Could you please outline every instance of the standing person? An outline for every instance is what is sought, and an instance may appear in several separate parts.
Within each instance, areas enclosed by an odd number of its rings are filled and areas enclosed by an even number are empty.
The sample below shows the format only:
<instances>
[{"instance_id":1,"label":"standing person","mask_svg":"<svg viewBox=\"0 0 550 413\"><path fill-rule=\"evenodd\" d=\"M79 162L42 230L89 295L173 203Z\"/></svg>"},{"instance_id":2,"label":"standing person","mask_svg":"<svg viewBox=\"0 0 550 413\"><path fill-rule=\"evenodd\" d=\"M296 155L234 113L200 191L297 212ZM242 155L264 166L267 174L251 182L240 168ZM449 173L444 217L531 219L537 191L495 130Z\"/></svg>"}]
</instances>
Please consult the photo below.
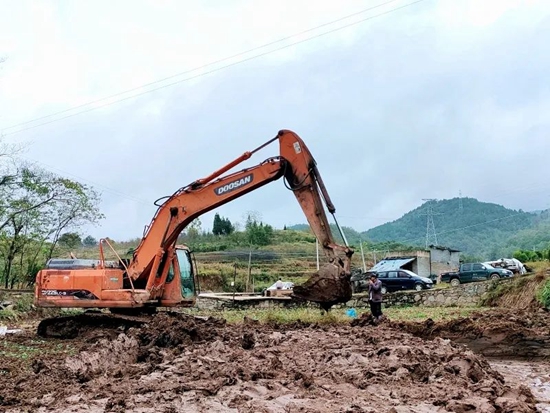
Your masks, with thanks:
<instances>
[{"instance_id":1,"label":"standing person","mask_svg":"<svg viewBox=\"0 0 550 413\"><path fill-rule=\"evenodd\" d=\"M381 291L382 283L378 278L377 273L372 273L370 277L369 286L369 302L372 315L376 321L380 321L383 314L381 309L383 296Z\"/></svg>"}]
</instances>

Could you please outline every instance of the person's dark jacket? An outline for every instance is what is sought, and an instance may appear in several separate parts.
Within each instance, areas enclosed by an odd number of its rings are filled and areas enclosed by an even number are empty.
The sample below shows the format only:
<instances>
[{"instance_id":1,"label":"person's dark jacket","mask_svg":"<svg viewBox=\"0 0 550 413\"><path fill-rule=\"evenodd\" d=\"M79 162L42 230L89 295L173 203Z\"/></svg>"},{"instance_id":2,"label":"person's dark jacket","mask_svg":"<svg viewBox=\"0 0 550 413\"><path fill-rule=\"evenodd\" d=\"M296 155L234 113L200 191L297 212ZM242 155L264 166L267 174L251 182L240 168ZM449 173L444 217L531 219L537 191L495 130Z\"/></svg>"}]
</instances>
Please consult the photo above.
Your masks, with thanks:
<instances>
[{"instance_id":1,"label":"person's dark jacket","mask_svg":"<svg viewBox=\"0 0 550 413\"><path fill-rule=\"evenodd\" d=\"M383 298L382 291L381 293L382 282L378 279L376 279L373 284L370 280L369 283L369 299L373 301L374 302L382 302Z\"/></svg>"}]
</instances>

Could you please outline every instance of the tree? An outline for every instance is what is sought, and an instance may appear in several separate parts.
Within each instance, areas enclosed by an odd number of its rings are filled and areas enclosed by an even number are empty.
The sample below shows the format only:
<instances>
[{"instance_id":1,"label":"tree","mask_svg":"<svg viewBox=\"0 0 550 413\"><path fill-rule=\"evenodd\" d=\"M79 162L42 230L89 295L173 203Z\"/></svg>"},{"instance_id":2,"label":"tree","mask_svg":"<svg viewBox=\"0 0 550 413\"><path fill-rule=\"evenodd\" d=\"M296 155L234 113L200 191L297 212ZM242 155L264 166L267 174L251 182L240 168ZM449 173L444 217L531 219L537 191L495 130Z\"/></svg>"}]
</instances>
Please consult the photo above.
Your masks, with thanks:
<instances>
[{"instance_id":1,"label":"tree","mask_svg":"<svg viewBox=\"0 0 550 413\"><path fill-rule=\"evenodd\" d=\"M66 247L70 249L73 249L83 244L80 235L76 233L72 232L69 233L65 233L60 236L58 240L59 244L60 245Z\"/></svg>"},{"instance_id":2,"label":"tree","mask_svg":"<svg viewBox=\"0 0 550 413\"><path fill-rule=\"evenodd\" d=\"M245 230L248 241L250 245L262 246L269 245L272 241L273 233L273 229L270 225L258 222L253 218L249 215L247 219Z\"/></svg>"},{"instance_id":3,"label":"tree","mask_svg":"<svg viewBox=\"0 0 550 413\"><path fill-rule=\"evenodd\" d=\"M229 235L235 231L235 227L234 227L229 219L220 217L220 215L216 213L214 217L212 234L217 235Z\"/></svg>"},{"instance_id":4,"label":"tree","mask_svg":"<svg viewBox=\"0 0 550 413\"><path fill-rule=\"evenodd\" d=\"M213 227L212 232L214 235L222 235L223 233L223 224L222 219L221 219L219 214L217 212L214 217L213 223Z\"/></svg>"},{"instance_id":5,"label":"tree","mask_svg":"<svg viewBox=\"0 0 550 413\"><path fill-rule=\"evenodd\" d=\"M42 266L45 260L51 257L62 232L87 222L95 223L102 218L98 208L99 196L90 188L77 182L58 176L35 166L19 163L13 162L5 162L1 165L2 173L0 180L0 232L3 241L0 245L2 276L5 286L12 285L18 280L33 280L37 268Z\"/></svg>"},{"instance_id":6,"label":"tree","mask_svg":"<svg viewBox=\"0 0 550 413\"><path fill-rule=\"evenodd\" d=\"M199 237L202 225L200 218L197 218L191 222L187 228L187 236L190 242L193 242Z\"/></svg>"},{"instance_id":7,"label":"tree","mask_svg":"<svg viewBox=\"0 0 550 413\"><path fill-rule=\"evenodd\" d=\"M227 218L223 218L222 221L223 234L228 235L232 234L235 230L235 228L232 224L231 221Z\"/></svg>"},{"instance_id":8,"label":"tree","mask_svg":"<svg viewBox=\"0 0 550 413\"><path fill-rule=\"evenodd\" d=\"M93 237L89 235L88 236L84 238L82 242L84 246L88 247L92 247L97 245L98 243L98 241Z\"/></svg>"}]
</instances>

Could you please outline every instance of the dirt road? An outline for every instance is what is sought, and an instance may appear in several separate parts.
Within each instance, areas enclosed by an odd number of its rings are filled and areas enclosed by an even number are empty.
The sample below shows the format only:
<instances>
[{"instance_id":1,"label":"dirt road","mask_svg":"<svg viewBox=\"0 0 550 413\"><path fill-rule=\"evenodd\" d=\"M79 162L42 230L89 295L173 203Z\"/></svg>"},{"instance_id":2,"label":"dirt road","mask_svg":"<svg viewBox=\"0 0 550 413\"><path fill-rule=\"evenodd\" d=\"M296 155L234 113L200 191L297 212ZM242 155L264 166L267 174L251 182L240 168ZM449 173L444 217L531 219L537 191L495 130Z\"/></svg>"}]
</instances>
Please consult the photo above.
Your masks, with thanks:
<instances>
[{"instance_id":1,"label":"dirt road","mask_svg":"<svg viewBox=\"0 0 550 413\"><path fill-rule=\"evenodd\" d=\"M0 362L0 407L7 412L235 412L475 412L536 412L536 401L528 387L513 381L508 382L485 359L462 346L441 338L427 340L396 328L389 323L373 327L367 318L342 325L326 325L295 323L291 325L266 325L251 321L238 325L226 325L223 320L202 320L180 315L159 314L147 325L124 330L86 329L76 338L65 340L49 340L41 344L49 347L25 361L4 357ZM45 353L68 341L78 352L70 357ZM29 345L36 337L29 335L6 338L19 346Z\"/></svg>"}]
</instances>

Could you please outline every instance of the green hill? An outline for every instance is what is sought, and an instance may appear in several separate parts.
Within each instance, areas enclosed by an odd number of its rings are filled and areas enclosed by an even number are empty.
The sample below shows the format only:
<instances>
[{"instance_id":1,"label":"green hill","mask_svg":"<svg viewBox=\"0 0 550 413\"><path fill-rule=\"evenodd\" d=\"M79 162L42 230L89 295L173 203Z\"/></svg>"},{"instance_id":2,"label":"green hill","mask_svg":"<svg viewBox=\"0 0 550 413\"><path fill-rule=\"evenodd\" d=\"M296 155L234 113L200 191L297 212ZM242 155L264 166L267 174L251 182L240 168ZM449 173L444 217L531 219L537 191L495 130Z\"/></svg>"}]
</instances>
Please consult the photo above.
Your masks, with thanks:
<instances>
[{"instance_id":1,"label":"green hill","mask_svg":"<svg viewBox=\"0 0 550 413\"><path fill-rule=\"evenodd\" d=\"M347 240L350 245L355 245L359 246L361 240L365 241L364 237L362 238L361 234L353 228L344 226L342 229ZM312 234L311 227L307 224L298 224L296 225L288 226L287 228L288 230L308 232L308 233ZM333 234L336 242L341 243L343 242L342 238L336 225L334 224L329 224L331 231Z\"/></svg>"},{"instance_id":2,"label":"green hill","mask_svg":"<svg viewBox=\"0 0 550 413\"><path fill-rule=\"evenodd\" d=\"M453 199L427 202L418 208L406 214L401 218L366 231L365 237L373 241L381 241L394 240L409 244L425 244L427 213L430 206L433 211L433 218L436 231L438 244L458 249L467 254L486 259L493 259L505 255L511 255L513 251L523 247L513 240L522 234L523 244L528 244L531 234L544 220L541 214L531 213L520 210L512 210L497 204L482 202L472 198ZM462 201L462 209L459 207Z\"/></svg>"},{"instance_id":3,"label":"green hill","mask_svg":"<svg viewBox=\"0 0 550 413\"><path fill-rule=\"evenodd\" d=\"M492 259L504 255L510 255L514 251L530 243L533 235L539 232L539 227L545 220L544 213L534 213L508 209L501 205L479 201L472 198L455 198L447 200L430 201L409 212L399 219L368 230L363 235L368 239L376 242L391 240L409 244L425 245L425 240L427 221L427 213L430 206L433 211L433 218L438 244L458 249L467 254L487 259Z\"/></svg>"},{"instance_id":4,"label":"green hill","mask_svg":"<svg viewBox=\"0 0 550 413\"><path fill-rule=\"evenodd\" d=\"M519 231L506 240L504 244L504 249L507 251L515 251L519 249L524 250L534 250L539 251L550 248L550 210L535 214L533 226Z\"/></svg>"},{"instance_id":5,"label":"green hill","mask_svg":"<svg viewBox=\"0 0 550 413\"><path fill-rule=\"evenodd\" d=\"M546 249L550 244L550 211L525 212L521 210L513 210L494 203L481 202L473 198L454 198L449 200L430 201L405 214L400 218L360 233L350 228L344 228L350 244L357 244L360 239L372 244L378 244L382 242L390 242L419 247L425 246L425 241L427 222L427 213L430 206L433 211L433 219L439 245L455 248L460 250L465 254L484 259L492 259L510 255L518 249ZM306 225L297 225L289 228L300 230L310 228Z\"/></svg>"}]
</instances>

